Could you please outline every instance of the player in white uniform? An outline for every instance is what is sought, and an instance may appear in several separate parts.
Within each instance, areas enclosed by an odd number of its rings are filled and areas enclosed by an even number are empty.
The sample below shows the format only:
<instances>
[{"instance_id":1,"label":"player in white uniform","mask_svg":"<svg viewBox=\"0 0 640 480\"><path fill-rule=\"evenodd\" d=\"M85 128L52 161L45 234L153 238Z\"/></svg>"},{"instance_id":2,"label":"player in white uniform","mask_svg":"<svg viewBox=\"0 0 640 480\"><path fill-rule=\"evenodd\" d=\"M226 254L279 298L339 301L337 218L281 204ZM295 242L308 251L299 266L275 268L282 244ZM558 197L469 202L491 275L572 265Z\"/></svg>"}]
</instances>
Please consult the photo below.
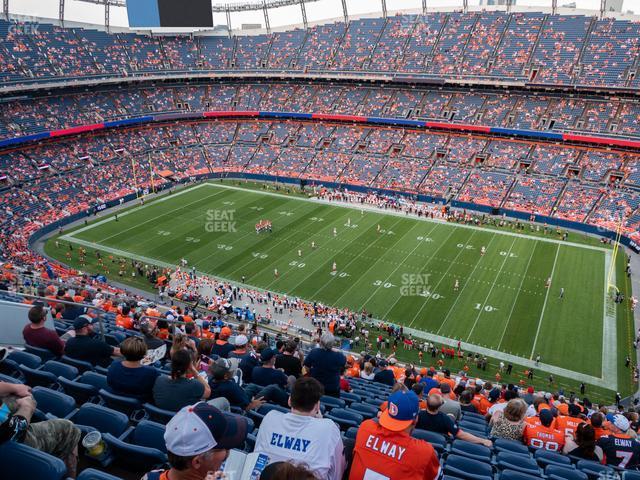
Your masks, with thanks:
<instances>
[{"instance_id":1,"label":"player in white uniform","mask_svg":"<svg viewBox=\"0 0 640 480\"><path fill-rule=\"evenodd\" d=\"M380 224L378 224L377 227L377 232L380 233L381 229Z\"/></svg>"},{"instance_id":2,"label":"player in white uniform","mask_svg":"<svg viewBox=\"0 0 640 480\"><path fill-rule=\"evenodd\" d=\"M314 249L316 248L316 245L314 241L312 241L311 244L311 248Z\"/></svg>"},{"instance_id":3,"label":"player in white uniform","mask_svg":"<svg viewBox=\"0 0 640 480\"><path fill-rule=\"evenodd\" d=\"M298 256L301 257L302 257L302 252L299 248L298 250Z\"/></svg>"},{"instance_id":4,"label":"player in white uniform","mask_svg":"<svg viewBox=\"0 0 640 480\"><path fill-rule=\"evenodd\" d=\"M486 254L486 250L485 246L482 246L481 249L481 256L484 256L485 252Z\"/></svg>"},{"instance_id":5,"label":"player in white uniform","mask_svg":"<svg viewBox=\"0 0 640 480\"><path fill-rule=\"evenodd\" d=\"M332 272L336 272L337 270L337 266L335 261L334 260L332 267Z\"/></svg>"},{"instance_id":6,"label":"player in white uniform","mask_svg":"<svg viewBox=\"0 0 640 480\"><path fill-rule=\"evenodd\" d=\"M549 288L551 285L551 277L547 277L549 278L547 279L545 284L545 288Z\"/></svg>"},{"instance_id":7,"label":"player in white uniform","mask_svg":"<svg viewBox=\"0 0 640 480\"><path fill-rule=\"evenodd\" d=\"M454 291L458 292L457 291L459 290L459 281L460 280L456 279L454 285Z\"/></svg>"},{"instance_id":8,"label":"player in white uniform","mask_svg":"<svg viewBox=\"0 0 640 480\"><path fill-rule=\"evenodd\" d=\"M274 277L278 278L279 277L279 273L277 268L275 269L274 270Z\"/></svg>"},{"instance_id":9,"label":"player in white uniform","mask_svg":"<svg viewBox=\"0 0 640 480\"><path fill-rule=\"evenodd\" d=\"M337 230L334 226L333 231L333 236L336 237L337 235Z\"/></svg>"},{"instance_id":10,"label":"player in white uniform","mask_svg":"<svg viewBox=\"0 0 640 480\"><path fill-rule=\"evenodd\" d=\"M347 226L351 227L349 226L351 226L351 221L349 217L347 221Z\"/></svg>"}]
</instances>

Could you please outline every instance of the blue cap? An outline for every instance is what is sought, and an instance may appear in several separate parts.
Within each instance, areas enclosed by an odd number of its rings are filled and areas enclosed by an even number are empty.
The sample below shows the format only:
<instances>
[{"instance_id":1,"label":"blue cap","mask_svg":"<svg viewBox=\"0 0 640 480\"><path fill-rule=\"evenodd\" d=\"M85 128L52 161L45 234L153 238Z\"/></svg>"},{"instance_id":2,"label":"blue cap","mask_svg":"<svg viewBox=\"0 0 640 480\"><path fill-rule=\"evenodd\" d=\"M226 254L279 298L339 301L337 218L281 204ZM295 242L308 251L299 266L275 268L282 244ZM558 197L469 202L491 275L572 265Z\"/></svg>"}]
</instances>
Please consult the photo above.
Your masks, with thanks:
<instances>
[{"instance_id":1,"label":"blue cap","mask_svg":"<svg viewBox=\"0 0 640 480\"><path fill-rule=\"evenodd\" d=\"M412 391L398 391L389 397L386 410L382 413L379 419L380 425L389 430L394 431L401 431L406 429L413 423L417 416L419 411L419 400L417 395Z\"/></svg>"}]
</instances>

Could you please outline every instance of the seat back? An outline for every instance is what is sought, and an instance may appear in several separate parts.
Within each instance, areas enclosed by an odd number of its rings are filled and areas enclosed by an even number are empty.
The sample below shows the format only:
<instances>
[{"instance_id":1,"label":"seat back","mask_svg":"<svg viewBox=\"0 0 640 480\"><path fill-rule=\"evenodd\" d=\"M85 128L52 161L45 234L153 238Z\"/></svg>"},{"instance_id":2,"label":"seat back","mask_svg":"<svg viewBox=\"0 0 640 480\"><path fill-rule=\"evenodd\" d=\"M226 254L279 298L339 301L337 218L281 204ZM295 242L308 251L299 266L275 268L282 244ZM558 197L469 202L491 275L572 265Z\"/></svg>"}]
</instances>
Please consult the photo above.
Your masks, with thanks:
<instances>
[{"instance_id":1,"label":"seat back","mask_svg":"<svg viewBox=\"0 0 640 480\"><path fill-rule=\"evenodd\" d=\"M542 477L536 475L532 475L517 471L513 470L507 469L502 471L500 475L499 480L540 480Z\"/></svg>"},{"instance_id":2,"label":"seat back","mask_svg":"<svg viewBox=\"0 0 640 480\"><path fill-rule=\"evenodd\" d=\"M438 452L442 453L446 448L447 444L447 440L444 435L438 433L420 429L414 429L411 434L412 437L420 439L429 442Z\"/></svg>"},{"instance_id":3,"label":"seat back","mask_svg":"<svg viewBox=\"0 0 640 480\"><path fill-rule=\"evenodd\" d=\"M106 406L115 410L123 412L130 416L131 415L138 410L142 409L142 402L136 398L114 394L102 388L99 392L100 397L104 400Z\"/></svg>"},{"instance_id":4,"label":"seat back","mask_svg":"<svg viewBox=\"0 0 640 480\"><path fill-rule=\"evenodd\" d=\"M483 461L490 461L492 453L490 449L482 445L476 444L461 440L454 440L454 441L451 447L451 452L457 454L461 455L478 460Z\"/></svg>"},{"instance_id":5,"label":"seat back","mask_svg":"<svg viewBox=\"0 0 640 480\"><path fill-rule=\"evenodd\" d=\"M49 387L57 383L57 376L52 373L38 369L33 369L25 365L20 365L19 368L23 375L26 383L32 387L39 386Z\"/></svg>"},{"instance_id":6,"label":"seat back","mask_svg":"<svg viewBox=\"0 0 640 480\"><path fill-rule=\"evenodd\" d=\"M13 479L35 479L62 480L66 478L67 469L63 461L58 458L25 445L17 443L11 441L7 441L0 445L0 463L2 466L2 478Z\"/></svg>"},{"instance_id":7,"label":"seat back","mask_svg":"<svg viewBox=\"0 0 640 480\"><path fill-rule=\"evenodd\" d=\"M96 372L90 371L86 371L76 380L80 383L84 383L92 386L96 388L96 390L104 389L108 389L108 384L106 376Z\"/></svg>"},{"instance_id":8,"label":"seat back","mask_svg":"<svg viewBox=\"0 0 640 480\"><path fill-rule=\"evenodd\" d=\"M177 412L162 409L153 405L149 403L144 403L143 407L146 412L149 419L160 424L165 425L170 421Z\"/></svg>"},{"instance_id":9,"label":"seat back","mask_svg":"<svg viewBox=\"0 0 640 480\"><path fill-rule=\"evenodd\" d=\"M453 454L448 456L444 469L445 474L450 474L455 477L476 480L482 478L486 478L488 479L493 477L493 471L490 464L482 462L458 455Z\"/></svg>"},{"instance_id":10,"label":"seat back","mask_svg":"<svg viewBox=\"0 0 640 480\"><path fill-rule=\"evenodd\" d=\"M529 455L529 451L527 447L521 443L511 440L501 438L497 438L494 443L494 449L499 452L503 451L506 452L519 453L517 454Z\"/></svg>"},{"instance_id":11,"label":"seat back","mask_svg":"<svg viewBox=\"0 0 640 480\"><path fill-rule=\"evenodd\" d=\"M72 380L78 377L79 371L76 367L57 361L53 360L49 360L43 365L42 370L53 373L57 377L61 376L69 380Z\"/></svg>"},{"instance_id":12,"label":"seat back","mask_svg":"<svg viewBox=\"0 0 640 480\"><path fill-rule=\"evenodd\" d=\"M341 399L325 395L323 395L320 400L321 405L324 405L327 410L330 410L334 408L345 408L345 401Z\"/></svg>"},{"instance_id":13,"label":"seat back","mask_svg":"<svg viewBox=\"0 0 640 480\"><path fill-rule=\"evenodd\" d=\"M41 348L25 344L25 351L34 355L37 355L41 360L43 362L56 358L56 355L48 349Z\"/></svg>"},{"instance_id":14,"label":"seat back","mask_svg":"<svg viewBox=\"0 0 640 480\"><path fill-rule=\"evenodd\" d=\"M24 365L30 368L35 369L39 367L42 363L41 358L31 353L24 351L17 350L13 350L6 358L15 362L19 365Z\"/></svg>"},{"instance_id":15,"label":"seat back","mask_svg":"<svg viewBox=\"0 0 640 480\"><path fill-rule=\"evenodd\" d=\"M142 420L133 431L130 439L132 443L136 445L150 448L154 448L163 452L166 453L166 444L164 439L165 427L164 425L148 420Z\"/></svg>"},{"instance_id":16,"label":"seat back","mask_svg":"<svg viewBox=\"0 0 640 480\"><path fill-rule=\"evenodd\" d=\"M76 480L122 480L121 478L109 474L92 468L89 468L82 471L76 478Z\"/></svg>"},{"instance_id":17,"label":"seat back","mask_svg":"<svg viewBox=\"0 0 640 480\"><path fill-rule=\"evenodd\" d=\"M37 403L37 408L41 411L46 414L48 413L59 418L64 418L73 413L75 410L76 403L74 398L61 392L38 386L32 389L32 394Z\"/></svg>"},{"instance_id":18,"label":"seat back","mask_svg":"<svg viewBox=\"0 0 640 480\"><path fill-rule=\"evenodd\" d=\"M84 361L76 359L63 355L60 359L60 361L66 364L76 367L80 372L91 371L94 369L93 365L89 362Z\"/></svg>"},{"instance_id":19,"label":"seat back","mask_svg":"<svg viewBox=\"0 0 640 480\"><path fill-rule=\"evenodd\" d=\"M128 417L124 413L116 411L101 405L89 404L83 404L71 419L74 423L94 428L103 433L110 433L115 437L119 437L128 428Z\"/></svg>"},{"instance_id":20,"label":"seat back","mask_svg":"<svg viewBox=\"0 0 640 480\"><path fill-rule=\"evenodd\" d=\"M63 377L58 377L58 381L65 393L73 397L75 400L78 406L91 401L98 395L98 389L91 385L67 379Z\"/></svg>"},{"instance_id":21,"label":"seat back","mask_svg":"<svg viewBox=\"0 0 640 480\"><path fill-rule=\"evenodd\" d=\"M588 480L588 476L583 472L577 470L571 466L564 467L564 466L555 465L549 464L545 469L545 474L548 478L556 480Z\"/></svg>"}]
</instances>

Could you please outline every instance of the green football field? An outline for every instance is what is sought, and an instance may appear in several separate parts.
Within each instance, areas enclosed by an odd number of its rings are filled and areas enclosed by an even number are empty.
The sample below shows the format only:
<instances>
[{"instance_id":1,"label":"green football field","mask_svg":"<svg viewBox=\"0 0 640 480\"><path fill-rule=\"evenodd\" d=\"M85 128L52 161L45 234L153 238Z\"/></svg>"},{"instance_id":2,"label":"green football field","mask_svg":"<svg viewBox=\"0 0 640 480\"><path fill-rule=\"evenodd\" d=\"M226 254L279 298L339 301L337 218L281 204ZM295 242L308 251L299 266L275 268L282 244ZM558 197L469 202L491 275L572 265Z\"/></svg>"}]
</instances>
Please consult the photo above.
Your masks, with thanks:
<instances>
[{"instance_id":1,"label":"green football field","mask_svg":"<svg viewBox=\"0 0 640 480\"><path fill-rule=\"evenodd\" d=\"M551 373L593 384L617 386L619 360L616 312L606 300L607 273L611 262L611 250L574 232L563 242L554 234L544 235L510 229L480 228L420 219L398 214L328 204L303 197L215 183L204 183L121 213L117 222L112 216L66 234L62 239L124 257L175 267L183 257L200 272L239 282L244 275L246 284L335 306L370 312L376 318L403 325L413 334L438 341L459 340L494 358L501 358L527 367L538 354ZM256 234L255 224L262 219L271 220L274 231ZM546 279L551 278L551 288L545 288Z\"/></svg>"}]
</instances>

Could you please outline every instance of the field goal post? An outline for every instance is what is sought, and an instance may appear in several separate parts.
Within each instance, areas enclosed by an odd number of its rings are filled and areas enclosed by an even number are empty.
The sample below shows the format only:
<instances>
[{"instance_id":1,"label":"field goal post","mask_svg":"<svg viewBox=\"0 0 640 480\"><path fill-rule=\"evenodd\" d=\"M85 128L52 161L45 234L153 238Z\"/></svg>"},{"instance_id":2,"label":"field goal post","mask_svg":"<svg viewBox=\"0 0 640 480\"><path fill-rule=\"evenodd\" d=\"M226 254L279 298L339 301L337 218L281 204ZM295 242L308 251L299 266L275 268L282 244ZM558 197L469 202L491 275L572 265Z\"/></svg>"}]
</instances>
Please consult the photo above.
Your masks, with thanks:
<instances>
[{"instance_id":1,"label":"field goal post","mask_svg":"<svg viewBox=\"0 0 640 480\"><path fill-rule=\"evenodd\" d=\"M620 213L619 221L616 228L616 233L614 241L614 245L609 270L607 277L607 291L610 296L614 297L619 291L618 287L612 281L615 272L616 264L617 257L620 246L620 240L622 233L623 221L623 217Z\"/></svg>"}]
</instances>

